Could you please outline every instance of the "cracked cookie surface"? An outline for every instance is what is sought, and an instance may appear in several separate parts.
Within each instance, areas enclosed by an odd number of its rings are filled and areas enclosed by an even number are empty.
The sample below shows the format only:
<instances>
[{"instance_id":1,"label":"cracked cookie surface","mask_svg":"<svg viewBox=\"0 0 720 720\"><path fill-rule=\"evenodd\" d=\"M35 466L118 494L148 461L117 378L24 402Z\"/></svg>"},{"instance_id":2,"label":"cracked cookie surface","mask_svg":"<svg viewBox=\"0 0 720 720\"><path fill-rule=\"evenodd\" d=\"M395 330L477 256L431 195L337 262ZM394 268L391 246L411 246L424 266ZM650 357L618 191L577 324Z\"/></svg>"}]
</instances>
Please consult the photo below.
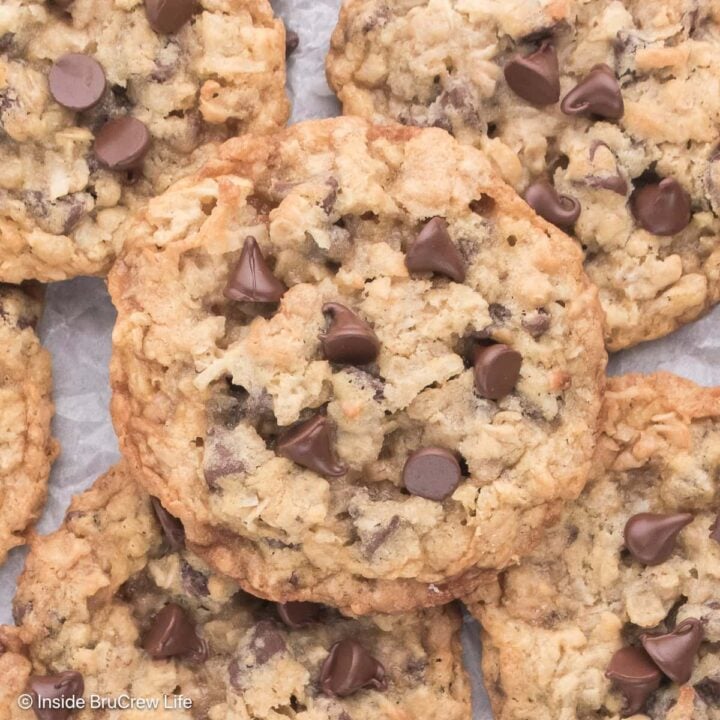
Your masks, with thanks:
<instances>
[{"instance_id":1,"label":"cracked cookie surface","mask_svg":"<svg viewBox=\"0 0 720 720\"><path fill-rule=\"evenodd\" d=\"M151 492L184 522L189 536L217 566L255 592L275 600L318 600L361 612L398 610L447 600L456 591L443 584L510 564L562 503L579 492L588 471L605 365L599 305L572 242L535 216L496 175L481 152L456 143L446 132L398 126L375 128L356 118L301 123L271 138L242 138L226 143L218 160L152 202L130 230L126 251L110 273L110 290L118 312L111 374L114 420L124 451Z\"/></svg>"},{"instance_id":2,"label":"cracked cookie surface","mask_svg":"<svg viewBox=\"0 0 720 720\"><path fill-rule=\"evenodd\" d=\"M606 343L611 351L661 336L698 317L720 299L720 156L719 152L720 100L718 69L720 62L720 8L716 2L690 0L650 3L631 0L539 0L499 3L488 0L345 0L327 62L329 80L349 114L422 126L441 126L463 141L484 149L501 173L542 215L564 227L583 248L587 273L598 286L607 321ZM596 66L607 65L604 77Z\"/></svg>"},{"instance_id":3,"label":"cracked cookie surface","mask_svg":"<svg viewBox=\"0 0 720 720\"><path fill-rule=\"evenodd\" d=\"M284 124L289 109L285 91L285 37L282 22L274 18L267 0L204 0L170 3L100 0L77 0L70 2L39 2L35 0L5 0L0 11L0 279L15 282L30 278L47 281L106 272L119 246L118 228L132 209L202 164L222 141L240 132L268 132Z\"/></svg>"},{"instance_id":4,"label":"cracked cookie surface","mask_svg":"<svg viewBox=\"0 0 720 720\"><path fill-rule=\"evenodd\" d=\"M667 373L647 376L635 375L609 379L593 474L579 499L566 509L558 525L547 534L542 545L517 567L501 575L495 592L485 589L484 602L471 607L484 627L483 664L486 684L497 719L614 718L631 715L652 720L718 720L720 716L720 573L720 388L707 389Z\"/></svg>"},{"instance_id":5,"label":"cracked cookie surface","mask_svg":"<svg viewBox=\"0 0 720 720\"><path fill-rule=\"evenodd\" d=\"M402 616L347 619L331 608L316 606L278 606L245 594L230 580L214 572L184 545L182 527L135 484L126 467L120 464L73 501L59 531L34 540L13 606L19 627L0 631L7 652L0 653L7 704L0 708L0 717L15 720L36 717L31 711L19 711L13 695L26 688L48 698L52 681L38 679L65 673L67 693L110 698L123 696L160 702L160 708L149 713L153 718L195 718L253 720L348 720L446 717L450 720L470 720L469 685L462 664L460 611L454 605ZM69 716L78 719L117 717L118 711L84 710ZM181 695L193 702L191 708L163 708L164 698ZM357 664L344 670L339 656L349 645ZM131 709L120 714L140 718L149 712ZM176 624L163 623L168 613L173 615ZM333 662L327 661L334 647Z\"/></svg>"},{"instance_id":6,"label":"cracked cookie surface","mask_svg":"<svg viewBox=\"0 0 720 720\"><path fill-rule=\"evenodd\" d=\"M2 422L0 428L0 564L4 561L8 550L23 543L25 531L39 516L47 495L47 488L52 462L57 454L57 445L51 436L50 426L53 413L51 367L50 355L41 345L35 331L42 309L42 290L36 286L20 287L0 284L0 398Z\"/></svg>"}]
</instances>

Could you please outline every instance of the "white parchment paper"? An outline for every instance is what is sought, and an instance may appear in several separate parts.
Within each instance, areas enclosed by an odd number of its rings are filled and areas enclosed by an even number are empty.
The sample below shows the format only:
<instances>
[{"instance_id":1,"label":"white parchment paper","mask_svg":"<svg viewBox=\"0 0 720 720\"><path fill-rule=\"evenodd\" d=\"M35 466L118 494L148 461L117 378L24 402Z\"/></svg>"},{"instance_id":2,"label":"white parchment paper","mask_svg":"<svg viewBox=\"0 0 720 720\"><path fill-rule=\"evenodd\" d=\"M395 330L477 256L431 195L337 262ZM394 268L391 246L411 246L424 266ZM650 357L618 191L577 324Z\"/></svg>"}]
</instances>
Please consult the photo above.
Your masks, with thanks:
<instances>
[{"instance_id":1,"label":"white parchment paper","mask_svg":"<svg viewBox=\"0 0 720 720\"><path fill-rule=\"evenodd\" d=\"M119 458L117 443L110 420L108 407L109 399L108 368L111 332L115 314L102 280L80 278L75 280L51 285L48 289L46 310L40 329L41 338L53 355L55 415L54 434L62 444L62 453L52 472L48 504L37 529L44 534L59 526L71 496L86 488ZM300 45L289 61L289 91L294 107L292 121L337 115L340 107L325 82L324 59L341 0L274 0L273 5L288 27L299 33ZM720 385L720 308L703 319L663 339L620 353L611 359L609 373L646 372L662 369L677 373L704 385ZM463 639L467 664L473 678L474 720L489 720L491 716L479 673L480 648L477 624L467 617ZM0 568L0 622L12 623L11 602L17 577L24 561L25 550L21 548L13 551L4 567Z\"/></svg>"}]
</instances>

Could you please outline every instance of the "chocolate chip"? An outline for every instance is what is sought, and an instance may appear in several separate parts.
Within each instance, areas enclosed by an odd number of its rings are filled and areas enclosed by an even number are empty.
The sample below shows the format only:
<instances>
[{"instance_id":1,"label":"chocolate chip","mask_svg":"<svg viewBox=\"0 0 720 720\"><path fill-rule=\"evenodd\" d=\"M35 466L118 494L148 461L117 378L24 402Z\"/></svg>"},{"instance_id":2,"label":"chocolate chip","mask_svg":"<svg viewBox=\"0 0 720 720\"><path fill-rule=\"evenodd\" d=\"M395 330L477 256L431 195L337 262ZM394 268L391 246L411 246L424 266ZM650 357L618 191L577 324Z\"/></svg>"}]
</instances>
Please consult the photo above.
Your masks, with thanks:
<instances>
[{"instance_id":1,"label":"chocolate chip","mask_svg":"<svg viewBox=\"0 0 720 720\"><path fill-rule=\"evenodd\" d=\"M481 397L494 400L499 400L512 392L519 378L522 361L522 355L505 344L494 344L487 346L477 345L473 350L473 359L475 387Z\"/></svg>"},{"instance_id":2,"label":"chocolate chip","mask_svg":"<svg viewBox=\"0 0 720 720\"><path fill-rule=\"evenodd\" d=\"M337 477L344 475L347 471L347 467L337 459L333 444L334 429L328 419L323 415L318 414L307 420L296 424L288 430L278 439L276 449L278 454L291 460L297 464L324 476Z\"/></svg>"},{"instance_id":3,"label":"chocolate chip","mask_svg":"<svg viewBox=\"0 0 720 720\"><path fill-rule=\"evenodd\" d=\"M673 235L681 231L689 224L691 217L691 205L690 196L674 178L665 178L656 183L651 183L643 186L634 192L631 201L631 206L634 217L644 229L653 234L663 236Z\"/></svg>"},{"instance_id":4,"label":"chocolate chip","mask_svg":"<svg viewBox=\"0 0 720 720\"><path fill-rule=\"evenodd\" d=\"M371 688L377 690L384 690L388 687L383 665L378 661L357 641L350 639L346 639L332 645L328 656L322 666L320 674L320 684L324 693L332 697L346 697L364 688Z\"/></svg>"},{"instance_id":5,"label":"chocolate chip","mask_svg":"<svg viewBox=\"0 0 720 720\"><path fill-rule=\"evenodd\" d=\"M163 34L173 34L182 28L200 8L196 0L145 0L145 9L147 18L150 25L155 32Z\"/></svg>"},{"instance_id":6,"label":"chocolate chip","mask_svg":"<svg viewBox=\"0 0 720 720\"><path fill-rule=\"evenodd\" d=\"M51 708L47 707L38 707L40 699L45 702L42 704L51 704L51 701L65 701L65 705L71 705L69 700L82 698L84 690L84 682L83 677L78 671L65 671L58 674L45 676L33 675L28 678L28 691L33 700L33 709L38 720L66 720L71 716L72 707Z\"/></svg>"},{"instance_id":7,"label":"chocolate chip","mask_svg":"<svg viewBox=\"0 0 720 720\"><path fill-rule=\"evenodd\" d=\"M675 682L683 685L690 679L698 650L703 639L704 632L702 623L694 618L688 618L679 624L672 632L661 635L642 634L640 639L644 648L648 654L665 675Z\"/></svg>"},{"instance_id":8,"label":"chocolate chip","mask_svg":"<svg viewBox=\"0 0 720 720\"><path fill-rule=\"evenodd\" d=\"M598 117L615 121L624 115L624 104L620 87L614 71L604 63L593 67L588 75L572 90L562 100L561 109L565 114L586 117Z\"/></svg>"},{"instance_id":9,"label":"chocolate chip","mask_svg":"<svg viewBox=\"0 0 720 720\"><path fill-rule=\"evenodd\" d=\"M286 40L285 44L286 50L286 57L289 57L299 46L299 35L294 31L286 28Z\"/></svg>"},{"instance_id":10,"label":"chocolate chip","mask_svg":"<svg viewBox=\"0 0 720 720\"><path fill-rule=\"evenodd\" d=\"M64 10L66 10L72 5L74 0L52 0L52 3L58 7Z\"/></svg>"},{"instance_id":11,"label":"chocolate chip","mask_svg":"<svg viewBox=\"0 0 720 720\"><path fill-rule=\"evenodd\" d=\"M450 496L460 483L462 473L460 465L455 455L447 450L439 447L425 447L415 451L407 458L403 471L403 483L405 487L411 494L431 500L441 501Z\"/></svg>"},{"instance_id":12,"label":"chocolate chip","mask_svg":"<svg viewBox=\"0 0 720 720\"><path fill-rule=\"evenodd\" d=\"M534 338L540 337L549 329L551 322L550 315L542 308L534 312L530 313L523 317L521 324L523 328Z\"/></svg>"},{"instance_id":13,"label":"chocolate chip","mask_svg":"<svg viewBox=\"0 0 720 720\"><path fill-rule=\"evenodd\" d=\"M453 280L460 283L465 280L465 264L457 248L453 243L448 233L446 220L439 217L435 217L426 223L415 240L406 251L405 264L410 272L432 272L448 276Z\"/></svg>"},{"instance_id":14,"label":"chocolate chip","mask_svg":"<svg viewBox=\"0 0 720 720\"><path fill-rule=\"evenodd\" d=\"M264 665L274 656L279 653L284 652L286 648L286 644L282 634L279 630L275 623L269 620L262 620L255 625L250 645L257 665Z\"/></svg>"},{"instance_id":15,"label":"chocolate chip","mask_svg":"<svg viewBox=\"0 0 720 720\"><path fill-rule=\"evenodd\" d=\"M720 674L714 677L707 676L693 686L696 693L706 705L720 706Z\"/></svg>"},{"instance_id":16,"label":"chocolate chip","mask_svg":"<svg viewBox=\"0 0 720 720\"><path fill-rule=\"evenodd\" d=\"M617 651L612 657L605 674L624 696L626 702L622 712L625 717L636 714L642 710L646 702L659 686L662 678L662 673L642 647L626 647Z\"/></svg>"},{"instance_id":17,"label":"chocolate chip","mask_svg":"<svg viewBox=\"0 0 720 720\"><path fill-rule=\"evenodd\" d=\"M710 527L710 531L709 538L720 544L720 512Z\"/></svg>"},{"instance_id":18,"label":"chocolate chip","mask_svg":"<svg viewBox=\"0 0 720 720\"><path fill-rule=\"evenodd\" d=\"M181 656L198 663L203 662L207 659L209 652L207 642L198 636L195 625L183 608L174 603L169 603L154 618L152 624L143 641L143 646L147 653L154 659L160 659Z\"/></svg>"},{"instance_id":19,"label":"chocolate chip","mask_svg":"<svg viewBox=\"0 0 720 720\"><path fill-rule=\"evenodd\" d=\"M625 545L634 559L645 565L657 565L666 561L673 553L677 536L681 530L693 520L693 515L689 513L668 514L640 513L633 516L627 521L624 531Z\"/></svg>"},{"instance_id":20,"label":"chocolate chip","mask_svg":"<svg viewBox=\"0 0 720 720\"><path fill-rule=\"evenodd\" d=\"M581 207L578 200L568 195L560 195L554 187L545 181L538 181L529 186L525 192L524 199L535 211L539 215L549 222L561 228L568 228L576 222L581 212Z\"/></svg>"},{"instance_id":21,"label":"chocolate chip","mask_svg":"<svg viewBox=\"0 0 720 720\"><path fill-rule=\"evenodd\" d=\"M124 116L109 121L102 127L96 136L94 146L94 153L101 165L111 170L131 170L140 168L149 149L151 140L149 131L144 123L131 116Z\"/></svg>"},{"instance_id":22,"label":"chocolate chip","mask_svg":"<svg viewBox=\"0 0 720 720\"><path fill-rule=\"evenodd\" d=\"M181 521L172 515L165 509L157 498L151 497L152 508L161 527L166 541L169 548L174 552L182 551L185 547L185 532Z\"/></svg>"},{"instance_id":23,"label":"chocolate chip","mask_svg":"<svg viewBox=\"0 0 720 720\"><path fill-rule=\"evenodd\" d=\"M520 97L537 106L546 106L556 103L560 96L560 89L559 70L557 53L551 41L544 41L537 51L525 56L516 55L505 65L504 72L505 78L510 88Z\"/></svg>"},{"instance_id":24,"label":"chocolate chip","mask_svg":"<svg viewBox=\"0 0 720 720\"><path fill-rule=\"evenodd\" d=\"M307 602L289 602L287 603L276 603L276 609L281 620L289 627L295 629L302 628L317 622L322 606L315 603Z\"/></svg>"},{"instance_id":25,"label":"chocolate chip","mask_svg":"<svg viewBox=\"0 0 720 720\"><path fill-rule=\"evenodd\" d=\"M91 56L79 53L69 53L62 56L53 64L48 76L48 81L50 92L55 100L62 106L75 111L81 111L96 106L102 98L106 88L106 80L104 71L101 65Z\"/></svg>"},{"instance_id":26,"label":"chocolate chip","mask_svg":"<svg viewBox=\"0 0 720 720\"><path fill-rule=\"evenodd\" d=\"M287 290L286 286L275 277L266 262L255 238L250 236L245 239L239 261L232 271L224 292L225 296L232 300L257 303L262 302L278 302Z\"/></svg>"},{"instance_id":27,"label":"chocolate chip","mask_svg":"<svg viewBox=\"0 0 720 720\"><path fill-rule=\"evenodd\" d=\"M324 304L322 311L331 316L331 323L329 328L320 338L325 357L331 362L355 365L363 365L371 362L376 359L380 346L380 342L371 327L355 313L341 304L332 302Z\"/></svg>"}]
</instances>

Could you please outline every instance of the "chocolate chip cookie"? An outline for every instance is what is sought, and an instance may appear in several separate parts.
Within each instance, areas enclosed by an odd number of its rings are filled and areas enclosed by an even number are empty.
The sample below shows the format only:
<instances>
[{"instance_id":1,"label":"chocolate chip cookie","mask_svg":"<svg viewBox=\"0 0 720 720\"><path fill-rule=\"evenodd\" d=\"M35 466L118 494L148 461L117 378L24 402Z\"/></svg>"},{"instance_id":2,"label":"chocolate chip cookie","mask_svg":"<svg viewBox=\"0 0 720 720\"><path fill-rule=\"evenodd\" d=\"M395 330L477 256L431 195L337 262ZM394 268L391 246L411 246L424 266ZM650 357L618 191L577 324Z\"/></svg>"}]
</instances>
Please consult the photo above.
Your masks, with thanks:
<instances>
[{"instance_id":1,"label":"chocolate chip cookie","mask_svg":"<svg viewBox=\"0 0 720 720\"><path fill-rule=\"evenodd\" d=\"M57 454L57 445L51 436L50 425L53 412L50 354L41 346L35 330L42 308L42 290L38 286L29 285L22 287L0 284L0 390L0 412L2 419L0 434L0 564L4 561L8 550L23 543L25 530L38 518L47 494L47 486L52 462Z\"/></svg>"},{"instance_id":2,"label":"chocolate chip cookie","mask_svg":"<svg viewBox=\"0 0 720 720\"><path fill-rule=\"evenodd\" d=\"M131 210L204 162L222 140L244 131L267 132L285 123L289 110L285 92L285 41L283 24L275 18L267 0L132 0L126 3L109 0L4 0L0 17L0 280L16 282L29 278L51 281L82 274L104 274L112 261L119 245L118 229Z\"/></svg>"},{"instance_id":3,"label":"chocolate chip cookie","mask_svg":"<svg viewBox=\"0 0 720 720\"><path fill-rule=\"evenodd\" d=\"M250 590L274 600L316 600L360 612L394 611L448 600L446 582L511 563L563 501L578 494L589 469L605 363L599 305L573 242L537 216L497 177L480 151L463 146L442 130L370 125L358 118L302 123L272 137L229 140L216 162L149 203L128 233L128 248L110 274L110 290L118 312L111 374L114 420L124 450L151 492L184 522L189 536L214 563Z\"/></svg>"},{"instance_id":4,"label":"chocolate chip cookie","mask_svg":"<svg viewBox=\"0 0 720 720\"><path fill-rule=\"evenodd\" d=\"M610 379L593 475L579 500L567 508L561 520L529 558L501 576L496 595L473 607L484 627L484 680L498 720L525 719L648 717L652 720L718 720L720 713L720 480L720 388L706 389L672 375L663 373L649 376L634 375Z\"/></svg>"},{"instance_id":5,"label":"chocolate chip cookie","mask_svg":"<svg viewBox=\"0 0 720 720\"><path fill-rule=\"evenodd\" d=\"M72 503L63 526L50 536L34 540L18 589L14 609L26 657L14 647L14 688L23 687L34 699L36 709L43 699L76 697L127 698L159 702L160 711L148 712L150 717L327 720L395 720L399 718L470 720L469 686L462 664L460 611L452 605L403 616L347 619L331 608L305 603L278 605L249 596L228 579L213 572L185 546L182 526L156 501L139 490L125 467L118 466ZM70 715L74 719L119 717L110 704L106 709L85 710ZM19 712L13 700L9 718L30 718L34 714ZM0 668L11 663L0 654ZM52 715L54 720L70 716Z\"/></svg>"},{"instance_id":6,"label":"chocolate chip cookie","mask_svg":"<svg viewBox=\"0 0 720 720\"><path fill-rule=\"evenodd\" d=\"M423 0L391 3L386 0L345 0L328 59L328 75L348 114L423 126L439 126L487 152L503 175L538 213L573 236L583 248L587 273L598 286L607 318L607 344L612 351L665 334L708 310L720 298L720 91L720 14L715 3L675 0L659 3L607 0L506 3L458 0Z\"/></svg>"}]
</instances>

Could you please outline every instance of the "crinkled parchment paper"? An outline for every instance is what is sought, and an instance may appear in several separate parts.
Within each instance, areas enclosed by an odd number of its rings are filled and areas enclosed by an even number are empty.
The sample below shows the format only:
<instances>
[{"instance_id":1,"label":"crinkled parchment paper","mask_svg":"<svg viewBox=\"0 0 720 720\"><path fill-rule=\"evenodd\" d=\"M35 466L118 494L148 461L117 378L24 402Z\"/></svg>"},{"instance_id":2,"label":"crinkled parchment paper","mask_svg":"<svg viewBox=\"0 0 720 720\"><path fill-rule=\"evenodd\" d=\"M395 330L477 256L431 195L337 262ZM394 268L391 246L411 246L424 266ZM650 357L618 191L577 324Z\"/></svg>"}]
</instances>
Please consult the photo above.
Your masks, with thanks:
<instances>
[{"instance_id":1,"label":"crinkled parchment paper","mask_svg":"<svg viewBox=\"0 0 720 720\"><path fill-rule=\"evenodd\" d=\"M71 496L87 487L120 457L109 417L108 361L114 312L102 280L81 278L48 287L46 312L40 329L41 338L53 355L55 410L54 432L62 446L62 454L53 469L48 504L38 528L41 533L51 531L60 523ZM339 107L325 81L324 60L331 32L336 20L340 0L275 0L273 4L288 26L300 35L300 45L289 61L289 89L294 108L292 121L337 115ZM660 369L676 372L704 385L720 384L720 313L720 308L703 319L665 338L616 355L610 362L610 373L649 372ZM469 668L474 677L474 719L478 720L491 718L478 670L480 653L477 625L467 618L464 644ZM13 551L7 563L0 571L0 622L12 622L10 609L15 580L21 569L25 553L21 548Z\"/></svg>"}]
</instances>

